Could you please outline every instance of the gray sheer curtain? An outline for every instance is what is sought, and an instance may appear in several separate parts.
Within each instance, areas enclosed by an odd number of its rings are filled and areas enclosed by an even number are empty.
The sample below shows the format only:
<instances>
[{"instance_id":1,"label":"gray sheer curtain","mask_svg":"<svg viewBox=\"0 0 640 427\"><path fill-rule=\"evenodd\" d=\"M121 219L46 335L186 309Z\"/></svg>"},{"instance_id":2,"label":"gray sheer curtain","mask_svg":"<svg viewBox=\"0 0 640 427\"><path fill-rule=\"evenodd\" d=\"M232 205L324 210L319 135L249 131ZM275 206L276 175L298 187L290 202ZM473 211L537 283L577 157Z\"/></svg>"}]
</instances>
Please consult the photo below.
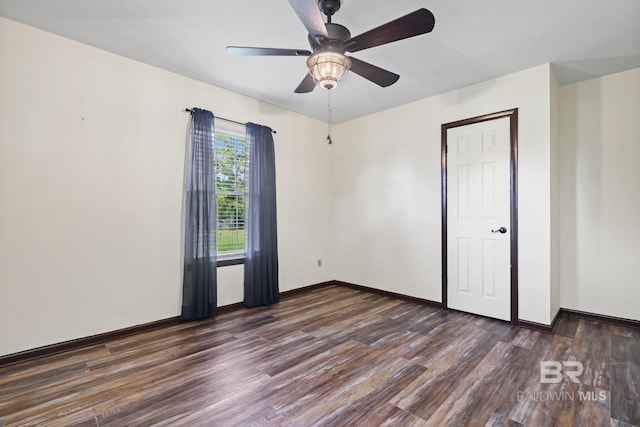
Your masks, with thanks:
<instances>
[{"instance_id":1,"label":"gray sheer curtain","mask_svg":"<svg viewBox=\"0 0 640 427\"><path fill-rule=\"evenodd\" d=\"M217 307L216 254L216 216L214 142L214 115L210 111L194 108L192 110L189 131L189 146L186 170L185 195L185 233L183 295L181 319L188 320L205 319L215 315Z\"/></svg>"},{"instance_id":2,"label":"gray sheer curtain","mask_svg":"<svg viewBox=\"0 0 640 427\"><path fill-rule=\"evenodd\" d=\"M249 198L247 217L247 227L248 239L244 269L244 304L248 307L268 305L279 301L276 200L275 160L273 136L271 128L247 122L246 129L246 134L250 143Z\"/></svg>"}]
</instances>

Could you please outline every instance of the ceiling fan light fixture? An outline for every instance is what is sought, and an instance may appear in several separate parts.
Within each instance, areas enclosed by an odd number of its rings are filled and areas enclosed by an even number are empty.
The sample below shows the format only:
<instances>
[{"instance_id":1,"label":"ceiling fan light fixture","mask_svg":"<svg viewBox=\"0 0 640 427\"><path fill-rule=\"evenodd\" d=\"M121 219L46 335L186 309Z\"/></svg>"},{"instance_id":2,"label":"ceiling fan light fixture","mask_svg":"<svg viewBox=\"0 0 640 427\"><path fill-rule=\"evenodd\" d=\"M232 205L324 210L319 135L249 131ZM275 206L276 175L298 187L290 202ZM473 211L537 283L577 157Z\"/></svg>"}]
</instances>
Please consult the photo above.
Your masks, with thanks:
<instances>
[{"instance_id":1,"label":"ceiling fan light fixture","mask_svg":"<svg viewBox=\"0 0 640 427\"><path fill-rule=\"evenodd\" d=\"M322 51L314 54L307 59L307 65L311 76L316 84L326 89L333 89L338 85L338 81L342 79L351 66L351 60L347 57L339 52L327 51Z\"/></svg>"}]
</instances>

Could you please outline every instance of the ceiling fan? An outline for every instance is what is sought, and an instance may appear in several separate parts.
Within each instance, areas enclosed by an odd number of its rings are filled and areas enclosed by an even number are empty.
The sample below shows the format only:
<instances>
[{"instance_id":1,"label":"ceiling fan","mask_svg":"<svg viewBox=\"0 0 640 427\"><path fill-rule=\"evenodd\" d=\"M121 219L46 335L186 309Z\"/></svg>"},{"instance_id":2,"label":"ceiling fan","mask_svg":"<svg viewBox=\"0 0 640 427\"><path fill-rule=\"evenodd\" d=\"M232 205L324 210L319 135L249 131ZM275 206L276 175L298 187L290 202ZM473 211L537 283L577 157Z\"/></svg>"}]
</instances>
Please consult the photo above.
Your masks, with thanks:
<instances>
[{"instance_id":1,"label":"ceiling fan","mask_svg":"<svg viewBox=\"0 0 640 427\"><path fill-rule=\"evenodd\" d=\"M352 56L346 56L345 52L351 53L427 33L433 30L435 23L435 17L429 10L422 8L352 38L348 29L340 24L332 23L332 16L341 8L340 0L288 0L309 33L308 38L312 51L306 50L254 47L228 46L227 51L232 54L239 55L279 56L306 56L309 72L296 89L295 93L305 93L312 92L316 85L329 89L335 88L348 69L382 87L390 86L399 79L399 75L360 60ZM328 18L325 24L321 11Z\"/></svg>"}]
</instances>

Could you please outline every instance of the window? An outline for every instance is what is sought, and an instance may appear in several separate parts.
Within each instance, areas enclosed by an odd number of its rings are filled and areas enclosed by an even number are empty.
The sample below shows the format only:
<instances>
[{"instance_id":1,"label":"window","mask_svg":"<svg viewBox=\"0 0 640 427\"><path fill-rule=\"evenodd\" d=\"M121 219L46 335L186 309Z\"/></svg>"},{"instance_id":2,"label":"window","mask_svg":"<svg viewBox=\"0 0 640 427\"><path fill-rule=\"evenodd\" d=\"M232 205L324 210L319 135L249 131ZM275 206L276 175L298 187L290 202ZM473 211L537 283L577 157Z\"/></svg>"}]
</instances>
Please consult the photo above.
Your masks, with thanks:
<instances>
[{"instance_id":1,"label":"window","mask_svg":"<svg viewBox=\"0 0 640 427\"><path fill-rule=\"evenodd\" d=\"M219 260L244 259L246 242L245 225L245 212L248 190L249 145L244 134L232 132L215 128L215 150L217 217L217 252Z\"/></svg>"}]
</instances>

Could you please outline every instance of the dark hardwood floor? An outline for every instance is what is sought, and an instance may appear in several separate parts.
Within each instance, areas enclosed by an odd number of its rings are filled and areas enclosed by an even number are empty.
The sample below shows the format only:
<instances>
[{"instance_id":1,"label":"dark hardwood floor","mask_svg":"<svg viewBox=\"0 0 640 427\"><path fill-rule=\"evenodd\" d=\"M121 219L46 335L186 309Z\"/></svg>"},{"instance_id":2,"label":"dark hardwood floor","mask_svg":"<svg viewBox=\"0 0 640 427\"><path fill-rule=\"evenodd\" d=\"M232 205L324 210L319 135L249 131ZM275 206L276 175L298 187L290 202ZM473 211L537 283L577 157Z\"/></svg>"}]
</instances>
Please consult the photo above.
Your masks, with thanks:
<instances>
[{"instance_id":1,"label":"dark hardwood floor","mask_svg":"<svg viewBox=\"0 0 640 427\"><path fill-rule=\"evenodd\" d=\"M334 285L289 297L272 307L231 311L205 322L181 324L0 369L0 426L27 425L101 426L194 425L235 426L389 425L572 426L640 426L640 330L564 316L553 336L468 314L444 310ZM565 378L558 384L540 383L539 361L580 361L585 368L577 384Z\"/></svg>"}]
</instances>

